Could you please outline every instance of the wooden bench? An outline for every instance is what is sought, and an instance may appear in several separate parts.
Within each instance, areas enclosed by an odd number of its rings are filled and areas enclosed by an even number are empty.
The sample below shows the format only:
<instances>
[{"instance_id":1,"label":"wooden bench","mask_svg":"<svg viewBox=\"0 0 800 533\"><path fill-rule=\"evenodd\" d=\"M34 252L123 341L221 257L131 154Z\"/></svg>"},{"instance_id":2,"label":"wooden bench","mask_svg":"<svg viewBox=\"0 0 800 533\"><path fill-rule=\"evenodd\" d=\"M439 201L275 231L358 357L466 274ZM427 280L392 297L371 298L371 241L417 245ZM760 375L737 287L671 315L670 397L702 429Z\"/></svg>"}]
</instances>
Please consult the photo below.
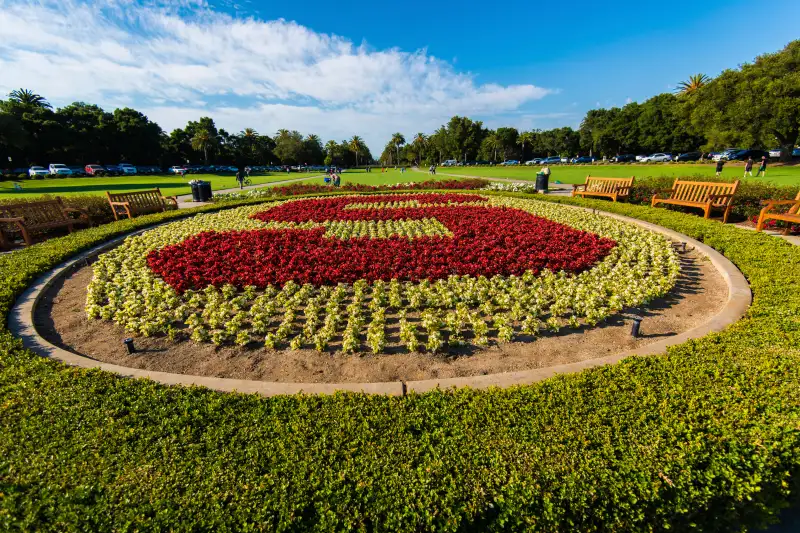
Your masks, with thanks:
<instances>
[{"instance_id":1,"label":"wooden bench","mask_svg":"<svg viewBox=\"0 0 800 533\"><path fill-rule=\"evenodd\" d=\"M761 210L757 224L757 231L762 231L765 223L768 220L784 221L788 223L784 231L784 235L788 235L792 223L800 225L800 192L799 192L794 200L768 200L761 203L766 206ZM791 205L790 209L786 212L774 212L773 208L779 205Z\"/></svg>"},{"instance_id":2,"label":"wooden bench","mask_svg":"<svg viewBox=\"0 0 800 533\"><path fill-rule=\"evenodd\" d=\"M65 207L60 197L53 198L55 199L27 202L0 204L0 246L7 249L11 244L11 238L7 234L19 233L27 246L33 244L32 234L44 232L52 229L65 228L71 233L75 224L84 223L91 227L92 221L88 212L82 209ZM73 218L71 214L77 214L78 218Z\"/></svg>"},{"instance_id":3,"label":"wooden bench","mask_svg":"<svg viewBox=\"0 0 800 533\"><path fill-rule=\"evenodd\" d=\"M615 202L619 199L627 197L634 183L634 177L626 178L617 178L595 177L587 175L585 183L581 184L573 185L572 196L592 196L607 197L611 199Z\"/></svg>"},{"instance_id":4,"label":"wooden bench","mask_svg":"<svg viewBox=\"0 0 800 533\"><path fill-rule=\"evenodd\" d=\"M740 182L739 179L732 183L685 181L676 178L672 188L656 192L652 198L652 207L661 204L668 204L700 208L704 210L705 218L709 219L712 208L724 209L723 223L726 223L732 208L733 199ZM659 194L669 193L667 198L659 198Z\"/></svg>"},{"instance_id":5,"label":"wooden bench","mask_svg":"<svg viewBox=\"0 0 800 533\"><path fill-rule=\"evenodd\" d=\"M106 193L116 221L121 216L126 216L131 219L138 215L167 211L169 209L177 209L178 205L177 198L174 196L166 197L161 194L160 189L155 189L121 193Z\"/></svg>"}]
</instances>

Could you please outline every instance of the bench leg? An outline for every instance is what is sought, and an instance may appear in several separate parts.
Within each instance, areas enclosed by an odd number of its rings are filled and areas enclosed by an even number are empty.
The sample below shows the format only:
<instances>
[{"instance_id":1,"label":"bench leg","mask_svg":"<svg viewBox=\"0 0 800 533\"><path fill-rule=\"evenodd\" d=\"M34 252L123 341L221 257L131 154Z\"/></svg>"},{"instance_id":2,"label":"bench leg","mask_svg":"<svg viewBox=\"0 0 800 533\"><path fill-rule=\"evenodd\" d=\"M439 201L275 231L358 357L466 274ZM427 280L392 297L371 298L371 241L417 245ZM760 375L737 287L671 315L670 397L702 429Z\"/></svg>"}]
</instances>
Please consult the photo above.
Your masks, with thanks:
<instances>
[{"instance_id":1,"label":"bench leg","mask_svg":"<svg viewBox=\"0 0 800 533\"><path fill-rule=\"evenodd\" d=\"M708 205L703 208L705 213L704 218L706 219L710 219L711 210L711 206L709 205Z\"/></svg>"},{"instance_id":2,"label":"bench leg","mask_svg":"<svg viewBox=\"0 0 800 533\"><path fill-rule=\"evenodd\" d=\"M762 232L766 219L766 214L763 209L758 218L756 231L758 232Z\"/></svg>"},{"instance_id":3,"label":"bench leg","mask_svg":"<svg viewBox=\"0 0 800 533\"><path fill-rule=\"evenodd\" d=\"M732 209L732 206L727 206L729 207L726 207L723 218L723 224L726 224L728 220L729 215Z\"/></svg>"}]
</instances>

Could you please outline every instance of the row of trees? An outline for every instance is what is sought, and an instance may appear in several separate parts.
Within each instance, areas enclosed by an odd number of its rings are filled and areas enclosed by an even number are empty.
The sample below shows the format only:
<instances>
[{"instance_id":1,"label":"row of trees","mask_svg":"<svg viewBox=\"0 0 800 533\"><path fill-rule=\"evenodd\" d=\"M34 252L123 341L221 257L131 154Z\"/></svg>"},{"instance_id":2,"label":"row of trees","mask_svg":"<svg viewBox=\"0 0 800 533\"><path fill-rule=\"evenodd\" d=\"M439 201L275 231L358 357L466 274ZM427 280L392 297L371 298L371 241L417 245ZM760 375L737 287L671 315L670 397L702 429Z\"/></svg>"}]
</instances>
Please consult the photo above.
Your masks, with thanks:
<instances>
[{"instance_id":1,"label":"row of trees","mask_svg":"<svg viewBox=\"0 0 800 533\"><path fill-rule=\"evenodd\" d=\"M800 41L792 41L780 52L759 56L754 63L727 70L713 80L702 74L694 75L678 86L677 93L659 94L642 103L631 103L622 107L589 110L577 131L569 127L521 132L514 128L504 127L493 130L485 128L481 122L457 116L431 134L418 133L409 141L400 133L393 134L379 159L386 164L428 164L445 160L486 160L527 159L533 157L586 155L611 156L622 153L645 154L663 151L669 152L706 151L734 147L769 149L780 145L783 159L788 159L795 144L800 141Z\"/></svg>"},{"instance_id":2,"label":"row of trees","mask_svg":"<svg viewBox=\"0 0 800 533\"><path fill-rule=\"evenodd\" d=\"M357 136L340 142L330 141L323 146L320 136L281 129L272 137L261 134L251 127L237 133L230 133L216 126L212 118L203 117L167 134L154 122L138 111L129 108L117 109L110 113L95 105L78 102L56 110L41 96L25 89L12 91L7 100L0 100L0 166L21 167L32 164L47 165L50 161L71 164L131 162L137 164L158 164L162 166L189 163L207 163L237 165L311 165L334 164L349 166L372 161L372 155L361 137Z\"/></svg>"}]
</instances>

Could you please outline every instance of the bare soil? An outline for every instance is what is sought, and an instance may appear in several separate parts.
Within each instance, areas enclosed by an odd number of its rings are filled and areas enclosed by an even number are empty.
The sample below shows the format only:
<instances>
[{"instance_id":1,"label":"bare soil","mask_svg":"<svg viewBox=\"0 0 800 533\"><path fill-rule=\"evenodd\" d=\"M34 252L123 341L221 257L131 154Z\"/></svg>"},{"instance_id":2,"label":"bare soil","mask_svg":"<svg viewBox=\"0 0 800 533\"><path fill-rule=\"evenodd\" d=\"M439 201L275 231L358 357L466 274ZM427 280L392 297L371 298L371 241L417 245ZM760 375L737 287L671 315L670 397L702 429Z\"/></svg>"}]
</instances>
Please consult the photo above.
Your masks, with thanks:
<instances>
[{"instance_id":1,"label":"bare soil","mask_svg":"<svg viewBox=\"0 0 800 533\"><path fill-rule=\"evenodd\" d=\"M690 251L682 255L682 276L669 296L653 302L645 308L631 309L594 328L562 329L558 334L544 333L535 340L522 338L518 341L479 349L473 346L448 354L410 353L395 346L389 346L389 353L380 355L319 353L313 350L268 350L262 347L217 347L188 340L172 342L165 337L135 338L136 354L128 355L122 342L129 334L113 323L87 319L85 311L86 288L92 277L91 267L80 268L46 292L37 310L36 325L39 332L51 342L71 351L101 361L135 368L195 375L283 382L377 382L471 376L538 368L602 357L639 347L675 335L699 325L717 313L724 305L728 296L726 283L705 256ZM641 337L635 340L630 335L633 314L642 315ZM386 335L391 335L393 325L389 322Z\"/></svg>"}]
</instances>

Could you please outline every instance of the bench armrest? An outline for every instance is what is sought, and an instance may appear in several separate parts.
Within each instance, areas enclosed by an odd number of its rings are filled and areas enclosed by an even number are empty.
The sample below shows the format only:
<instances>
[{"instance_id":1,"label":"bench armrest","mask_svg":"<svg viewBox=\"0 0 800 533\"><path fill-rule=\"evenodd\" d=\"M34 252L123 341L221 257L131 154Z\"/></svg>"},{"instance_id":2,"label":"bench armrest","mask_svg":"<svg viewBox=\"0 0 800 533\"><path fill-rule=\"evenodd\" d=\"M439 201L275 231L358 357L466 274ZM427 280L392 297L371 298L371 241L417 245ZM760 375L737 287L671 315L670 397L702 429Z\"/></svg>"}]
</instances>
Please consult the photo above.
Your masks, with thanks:
<instances>
[{"instance_id":1,"label":"bench armrest","mask_svg":"<svg viewBox=\"0 0 800 533\"><path fill-rule=\"evenodd\" d=\"M632 187L631 185L628 185L624 186L617 186L615 190L617 191L615 192L629 191Z\"/></svg>"},{"instance_id":2,"label":"bench armrest","mask_svg":"<svg viewBox=\"0 0 800 533\"><path fill-rule=\"evenodd\" d=\"M585 191L587 186L584 182L584 184L573 184L572 186L574 191L576 191L581 188L583 188Z\"/></svg>"},{"instance_id":3,"label":"bench armrest","mask_svg":"<svg viewBox=\"0 0 800 533\"><path fill-rule=\"evenodd\" d=\"M130 202L119 202L111 201L109 202L111 206L119 206L128 207L130 206Z\"/></svg>"},{"instance_id":4,"label":"bench armrest","mask_svg":"<svg viewBox=\"0 0 800 533\"><path fill-rule=\"evenodd\" d=\"M160 197L166 202L170 202L176 207L178 207L178 203L177 198L176 196L164 196Z\"/></svg>"},{"instance_id":5,"label":"bench armrest","mask_svg":"<svg viewBox=\"0 0 800 533\"><path fill-rule=\"evenodd\" d=\"M762 200L759 204L770 207L780 205L787 205L800 204L800 200Z\"/></svg>"},{"instance_id":6,"label":"bench armrest","mask_svg":"<svg viewBox=\"0 0 800 533\"><path fill-rule=\"evenodd\" d=\"M25 219L22 217L8 217L6 218L0 218L0 223L20 223L24 222Z\"/></svg>"},{"instance_id":7,"label":"bench armrest","mask_svg":"<svg viewBox=\"0 0 800 533\"><path fill-rule=\"evenodd\" d=\"M91 216L87 210L80 208L68 207L64 207L63 211L67 216L71 213L75 213L79 215L78 219L85 219L89 226L90 227L94 224Z\"/></svg>"}]
</instances>

